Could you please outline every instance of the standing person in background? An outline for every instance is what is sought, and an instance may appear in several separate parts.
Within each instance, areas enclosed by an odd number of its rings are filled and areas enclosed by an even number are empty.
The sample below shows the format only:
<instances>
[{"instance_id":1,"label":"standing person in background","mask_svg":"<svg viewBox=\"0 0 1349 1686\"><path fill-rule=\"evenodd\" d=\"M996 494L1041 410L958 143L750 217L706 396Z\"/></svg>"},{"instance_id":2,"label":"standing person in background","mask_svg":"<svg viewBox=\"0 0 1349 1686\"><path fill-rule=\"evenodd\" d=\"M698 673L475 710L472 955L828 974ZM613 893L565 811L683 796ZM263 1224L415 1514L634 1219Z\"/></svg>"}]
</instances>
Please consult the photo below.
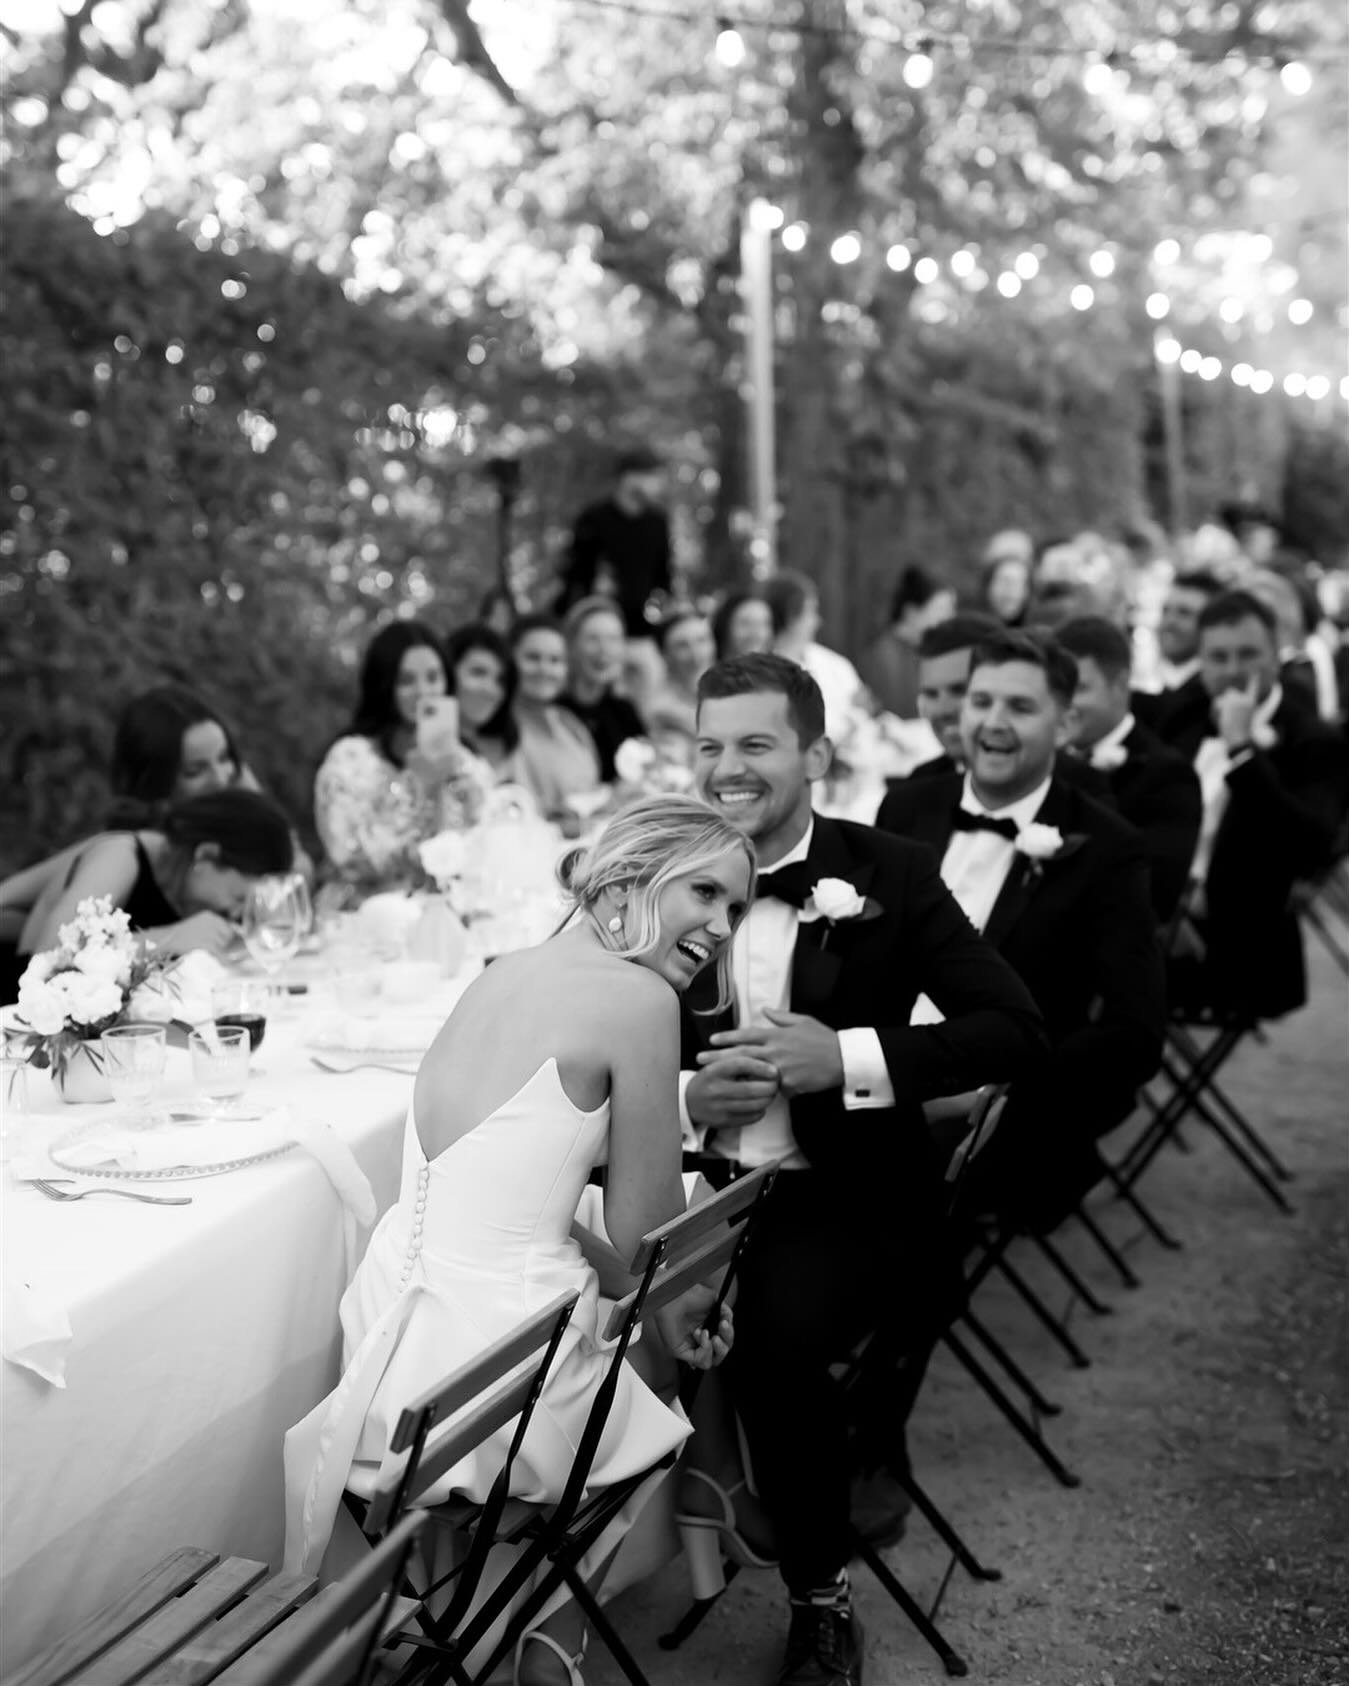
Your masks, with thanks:
<instances>
[{"instance_id":1,"label":"standing person in background","mask_svg":"<svg viewBox=\"0 0 1349 1686\"><path fill-rule=\"evenodd\" d=\"M712 627L717 659L722 660L739 655L768 653L772 649L774 632L772 612L761 590L757 588L733 592L727 596L713 616Z\"/></svg>"},{"instance_id":2,"label":"standing person in background","mask_svg":"<svg viewBox=\"0 0 1349 1686\"><path fill-rule=\"evenodd\" d=\"M1199 619L1203 609L1224 589L1218 577L1204 569L1180 574L1173 581L1163 601L1156 639L1161 659L1156 674L1133 695L1134 713L1162 737L1167 739L1169 718L1178 711L1183 715L1203 693L1199 673Z\"/></svg>"},{"instance_id":3,"label":"standing person in background","mask_svg":"<svg viewBox=\"0 0 1349 1686\"><path fill-rule=\"evenodd\" d=\"M712 631L706 616L692 608L676 611L660 627L659 643L666 670L666 680L648 698L643 712L648 731L654 740L666 740L682 755L691 750L696 734L697 686L702 674L713 662L716 654Z\"/></svg>"},{"instance_id":4,"label":"standing person in background","mask_svg":"<svg viewBox=\"0 0 1349 1686\"><path fill-rule=\"evenodd\" d=\"M615 752L626 739L645 736L645 726L634 704L615 690L624 673L624 625L615 603L598 595L581 601L570 611L564 626L568 646L569 678L567 690L558 700L583 723L593 739L599 758L602 781L610 784L615 776Z\"/></svg>"},{"instance_id":5,"label":"standing person in background","mask_svg":"<svg viewBox=\"0 0 1349 1686\"><path fill-rule=\"evenodd\" d=\"M801 574L782 570L765 583L764 595L772 614L775 634L773 651L805 668L818 685L825 701L827 733L836 745L848 737L850 716L868 701L861 677L848 658L816 641L821 622L818 593L813 581Z\"/></svg>"},{"instance_id":6,"label":"standing person in background","mask_svg":"<svg viewBox=\"0 0 1349 1686\"><path fill-rule=\"evenodd\" d=\"M912 563L901 571L891 600L889 624L884 632L867 648L860 665L862 677L882 709L903 719L912 719L918 714L918 645L928 628L950 618L955 612L955 593L950 587L939 584L923 567Z\"/></svg>"},{"instance_id":7,"label":"standing person in background","mask_svg":"<svg viewBox=\"0 0 1349 1686\"><path fill-rule=\"evenodd\" d=\"M636 448L617 457L613 489L605 498L583 509L575 522L556 609L564 614L595 594L612 598L617 605L628 642L627 658L639 696L654 687L661 674L652 626L672 592L671 544L668 518L660 503L665 486L662 463L648 448Z\"/></svg>"}]
</instances>

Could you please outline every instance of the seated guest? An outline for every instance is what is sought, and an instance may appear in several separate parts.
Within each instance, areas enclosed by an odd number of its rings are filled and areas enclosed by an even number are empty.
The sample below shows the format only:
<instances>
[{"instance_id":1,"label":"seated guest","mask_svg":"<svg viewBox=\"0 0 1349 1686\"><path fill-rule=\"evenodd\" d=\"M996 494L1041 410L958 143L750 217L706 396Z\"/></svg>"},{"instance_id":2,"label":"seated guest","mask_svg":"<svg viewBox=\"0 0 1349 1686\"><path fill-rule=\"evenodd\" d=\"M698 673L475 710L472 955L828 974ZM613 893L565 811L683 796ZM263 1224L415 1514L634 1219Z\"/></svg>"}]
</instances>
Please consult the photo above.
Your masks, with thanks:
<instances>
[{"instance_id":1,"label":"seated guest","mask_svg":"<svg viewBox=\"0 0 1349 1686\"><path fill-rule=\"evenodd\" d=\"M1290 693L1299 697L1325 722L1334 723L1340 719L1339 695L1333 654L1317 630L1321 610L1313 590L1303 582L1271 569L1261 569L1251 578L1249 590L1264 603L1276 617L1280 664L1279 681Z\"/></svg>"},{"instance_id":2,"label":"seated guest","mask_svg":"<svg viewBox=\"0 0 1349 1686\"><path fill-rule=\"evenodd\" d=\"M716 654L711 627L705 615L691 608L674 612L663 622L657 636L666 671L665 681L658 685L645 704L644 713L647 730L654 741L670 741L682 754L690 748L696 735L697 684L702 674L712 663Z\"/></svg>"},{"instance_id":3,"label":"seated guest","mask_svg":"<svg viewBox=\"0 0 1349 1686\"><path fill-rule=\"evenodd\" d=\"M1160 660L1156 672L1144 678L1132 701L1136 716L1164 739L1168 738L1166 722L1179 704L1183 710L1202 689L1198 676L1198 618L1206 604L1222 591L1223 585L1216 575L1206 570L1195 569L1176 576L1164 597L1156 634Z\"/></svg>"},{"instance_id":4,"label":"seated guest","mask_svg":"<svg viewBox=\"0 0 1349 1686\"><path fill-rule=\"evenodd\" d=\"M1345 801L1345 758L1342 738L1278 684L1277 622L1267 606L1251 593L1235 590L1214 597L1199 617L1200 691L1167 722L1174 747L1191 757L1203 791L1203 823L1191 875L1198 889L1193 913L1207 952L1200 978L1185 978L1183 967L1177 985L1197 987L1204 1002L1261 1018L1281 1016L1305 1003L1306 979L1300 929L1289 899L1295 880L1316 875L1329 864Z\"/></svg>"},{"instance_id":5,"label":"seated guest","mask_svg":"<svg viewBox=\"0 0 1349 1686\"><path fill-rule=\"evenodd\" d=\"M735 655L768 652L772 647L774 634L772 613L761 591L756 590L734 592L727 597L714 614L712 624L717 659L722 660Z\"/></svg>"},{"instance_id":6,"label":"seated guest","mask_svg":"<svg viewBox=\"0 0 1349 1686\"><path fill-rule=\"evenodd\" d=\"M257 877L291 871L294 850L286 820L275 804L259 793L233 788L170 802L157 825L140 830L103 834L76 848L69 869L43 892L26 921L17 945L21 959L55 946L61 926L73 918L79 903L88 897L106 897L129 914L133 929L143 933L158 952L174 957L198 949L219 955L232 945L251 885Z\"/></svg>"},{"instance_id":7,"label":"seated guest","mask_svg":"<svg viewBox=\"0 0 1349 1686\"><path fill-rule=\"evenodd\" d=\"M1058 757L1070 738L1077 664L1058 644L1024 633L1003 632L976 651L961 717L967 772L900 784L886 797L885 827L935 850L943 878L971 922L1017 971L1043 1013L1051 1043L1050 1058L1031 1079L1015 1085L1001 1127L975 1172L997 1209L1012 1221L1053 1225L1100 1175L1095 1138L1128 1116L1137 1088L1154 1073L1160 1056L1165 1012L1162 958L1152 914L1147 864L1138 832L1063 777Z\"/></svg>"},{"instance_id":8,"label":"seated guest","mask_svg":"<svg viewBox=\"0 0 1349 1686\"><path fill-rule=\"evenodd\" d=\"M520 736L512 708L519 679L508 641L484 621L457 630L447 641L445 652L450 691L459 707L459 732L462 743L503 779L514 777L512 764Z\"/></svg>"},{"instance_id":9,"label":"seated guest","mask_svg":"<svg viewBox=\"0 0 1349 1686\"><path fill-rule=\"evenodd\" d=\"M645 736L645 727L634 704L614 689L623 677L626 645L623 618L612 599L592 596L574 605L564 624L569 660L569 685L559 701L585 725L599 755L601 781L611 784L615 777L614 754L624 741Z\"/></svg>"},{"instance_id":10,"label":"seated guest","mask_svg":"<svg viewBox=\"0 0 1349 1686\"><path fill-rule=\"evenodd\" d=\"M683 1011L686 1114L704 1144L707 1179L719 1186L744 1166L784 1160L743 1260L735 1309L737 1345L727 1372L762 1502L771 1520L792 1608L781 1686L855 1686L862 1676L861 1635L852 1612L846 1566L852 1549L846 1413L829 1370L876 1328L922 1328L941 1315L940 1287L951 1272L942 1240L942 1171L922 1123L924 1099L1023 1074L1040 1054L1040 1033L1031 999L1010 971L973 932L935 873L928 853L866 827L812 813L811 788L827 772L831 753L820 687L797 663L772 654L719 662L700 682L697 780L706 800L754 843L760 874L756 899L730 945L735 1010L719 1013L714 991L695 980ZM841 880L858 891L854 911L830 920L806 909L826 879ZM949 1018L939 1030L908 1027L913 1005L922 990L939 1000Z\"/></svg>"},{"instance_id":11,"label":"seated guest","mask_svg":"<svg viewBox=\"0 0 1349 1686\"><path fill-rule=\"evenodd\" d=\"M1016 627L1024 623L1030 605L1032 572L1036 548L1028 533L1014 529L1009 529L994 535L985 548L982 561L982 575L975 608L987 613L1003 625Z\"/></svg>"},{"instance_id":12,"label":"seated guest","mask_svg":"<svg viewBox=\"0 0 1349 1686\"><path fill-rule=\"evenodd\" d=\"M417 621L399 620L385 627L372 641L362 665L358 702L351 722L329 747L315 776L314 799L316 826L339 885L333 901L356 902L366 895L404 885L413 873L416 844L445 829L460 829L474 822L491 779L490 769L438 725L433 737L424 730L426 706L447 697L448 681L444 657L432 631Z\"/></svg>"},{"instance_id":13,"label":"seated guest","mask_svg":"<svg viewBox=\"0 0 1349 1686\"><path fill-rule=\"evenodd\" d=\"M963 746L960 735L960 718L973 652L999 625L992 616L971 611L959 613L929 628L923 634L918 648L917 707L919 715L928 721L941 747L941 753L912 770L910 777L943 775L963 766Z\"/></svg>"},{"instance_id":14,"label":"seated guest","mask_svg":"<svg viewBox=\"0 0 1349 1686\"><path fill-rule=\"evenodd\" d=\"M561 705L568 674L567 642L561 624L550 616L534 613L519 618L512 634L512 651L520 678L513 711L520 738L515 758L516 778L533 794L546 818L572 817L569 798L589 796L601 790L600 757L590 732L571 710Z\"/></svg>"},{"instance_id":15,"label":"seated guest","mask_svg":"<svg viewBox=\"0 0 1349 1686\"><path fill-rule=\"evenodd\" d=\"M919 645L925 631L950 617L955 613L955 593L951 588L940 584L922 567L915 564L903 568L892 595L888 626L868 648L860 662L860 671L871 693L882 709L903 719L913 719L917 713Z\"/></svg>"},{"instance_id":16,"label":"seated guest","mask_svg":"<svg viewBox=\"0 0 1349 1686\"><path fill-rule=\"evenodd\" d=\"M870 713L869 699L858 671L845 656L819 643L816 638L821 622L818 591L813 581L804 575L782 570L765 583L764 594L774 618L774 652L798 663L814 678L824 696L828 735L836 744L849 736L851 716L860 709Z\"/></svg>"},{"instance_id":17,"label":"seated guest","mask_svg":"<svg viewBox=\"0 0 1349 1686\"><path fill-rule=\"evenodd\" d=\"M1055 640L1075 658L1079 672L1073 706L1077 725L1072 744L1107 780L1116 810L1141 834L1150 869L1154 912L1161 927L1172 919L1187 881L1200 826L1202 803L1198 780L1190 764L1137 721L1130 707L1131 643L1118 627L1104 618L1086 617L1062 625Z\"/></svg>"}]
</instances>

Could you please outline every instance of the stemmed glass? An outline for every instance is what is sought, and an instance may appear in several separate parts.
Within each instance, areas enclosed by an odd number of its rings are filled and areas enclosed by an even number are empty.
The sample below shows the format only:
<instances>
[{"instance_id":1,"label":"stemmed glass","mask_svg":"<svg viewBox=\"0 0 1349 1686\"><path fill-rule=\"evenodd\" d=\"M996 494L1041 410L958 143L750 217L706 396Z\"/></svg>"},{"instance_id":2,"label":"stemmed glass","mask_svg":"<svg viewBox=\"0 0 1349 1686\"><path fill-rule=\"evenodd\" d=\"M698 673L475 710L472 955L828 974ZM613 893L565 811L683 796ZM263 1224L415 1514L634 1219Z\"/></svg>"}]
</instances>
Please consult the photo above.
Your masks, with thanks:
<instances>
[{"instance_id":1,"label":"stemmed glass","mask_svg":"<svg viewBox=\"0 0 1349 1686\"><path fill-rule=\"evenodd\" d=\"M103 1032L101 1039L105 1078L115 1100L130 1107L144 1106L150 1099L163 1076L167 1051L166 1027L158 1024L133 1024L113 1027ZM147 1116L154 1121L152 1110Z\"/></svg>"},{"instance_id":2,"label":"stemmed glass","mask_svg":"<svg viewBox=\"0 0 1349 1686\"><path fill-rule=\"evenodd\" d=\"M268 977L272 979L297 952L312 914L303 880L293 875L261 877L250 888L243 913L242 930L245 945L250 955Z\"/></svg>"}]
</instances>

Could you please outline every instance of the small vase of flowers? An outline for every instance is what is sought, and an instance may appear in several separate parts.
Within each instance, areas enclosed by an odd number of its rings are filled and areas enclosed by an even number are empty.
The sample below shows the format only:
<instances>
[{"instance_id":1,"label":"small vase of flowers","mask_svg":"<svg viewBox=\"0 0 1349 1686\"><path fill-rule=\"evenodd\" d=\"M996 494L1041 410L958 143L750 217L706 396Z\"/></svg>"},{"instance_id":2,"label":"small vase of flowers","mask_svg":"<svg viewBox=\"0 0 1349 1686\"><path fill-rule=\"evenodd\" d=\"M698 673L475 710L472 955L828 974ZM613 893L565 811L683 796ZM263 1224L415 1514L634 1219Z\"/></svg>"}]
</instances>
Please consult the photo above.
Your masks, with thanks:
<instances>
[{"instance_id":1,"label":"small vase of flowers","mask_svg":"<svg viewBox=\"0 0 1349 1686\"><path fill-rule=\"evenodd\" d=\"M59 929L57 947L34 956L20 980L17 1024L28 1063L39 1069L50 1069L61 1098L71 1102L109 1101L112 1097L104 1071L100 1037L108 1028L144 1017L163 1018L163 1012L146 1001L147 1012L138 1012L137 995L165 971L166 960L146 955L140 941L131 933L129 916L105 897L85 899L78 904L75 918Z\"/></svg>"}]
</instances>

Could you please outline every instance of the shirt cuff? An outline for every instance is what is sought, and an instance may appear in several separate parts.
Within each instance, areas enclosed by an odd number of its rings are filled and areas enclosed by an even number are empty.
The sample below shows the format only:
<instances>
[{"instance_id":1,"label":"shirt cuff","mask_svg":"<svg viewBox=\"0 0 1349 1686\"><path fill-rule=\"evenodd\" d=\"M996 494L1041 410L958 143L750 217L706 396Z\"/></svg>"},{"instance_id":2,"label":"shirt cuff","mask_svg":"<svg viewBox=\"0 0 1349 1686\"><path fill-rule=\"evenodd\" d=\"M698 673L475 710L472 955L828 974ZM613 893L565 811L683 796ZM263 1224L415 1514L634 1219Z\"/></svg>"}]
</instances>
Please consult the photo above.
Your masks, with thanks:
<instances>
[{"instance_id":1,"label":"shirt cuff","mask_svg":"<svg viewBox=\"0 0 1349 1686\"><path fill-rule=\"evenodd\" d=\"M695 1073L691 1070L681 1070L678 1075L678 1103L682 1148L685 1153L700 1153L704 1151L707 1132L706 1127L694 1124L689 1115L686 1098L687 1087Z\"/></svg>"},{"instance_id":2,"label":"shirt cuff","mask_svg":"<svg viewBox=\"0 0 1349 1686\"><path fill-rule=\"evenodd\" d=\"M846 1110L862 1110L894 1106L894 1091L877 1032L870 1027L854 1027L837 1032L844 1071L843 1103Z\"/></svg>"}]
</instances>

